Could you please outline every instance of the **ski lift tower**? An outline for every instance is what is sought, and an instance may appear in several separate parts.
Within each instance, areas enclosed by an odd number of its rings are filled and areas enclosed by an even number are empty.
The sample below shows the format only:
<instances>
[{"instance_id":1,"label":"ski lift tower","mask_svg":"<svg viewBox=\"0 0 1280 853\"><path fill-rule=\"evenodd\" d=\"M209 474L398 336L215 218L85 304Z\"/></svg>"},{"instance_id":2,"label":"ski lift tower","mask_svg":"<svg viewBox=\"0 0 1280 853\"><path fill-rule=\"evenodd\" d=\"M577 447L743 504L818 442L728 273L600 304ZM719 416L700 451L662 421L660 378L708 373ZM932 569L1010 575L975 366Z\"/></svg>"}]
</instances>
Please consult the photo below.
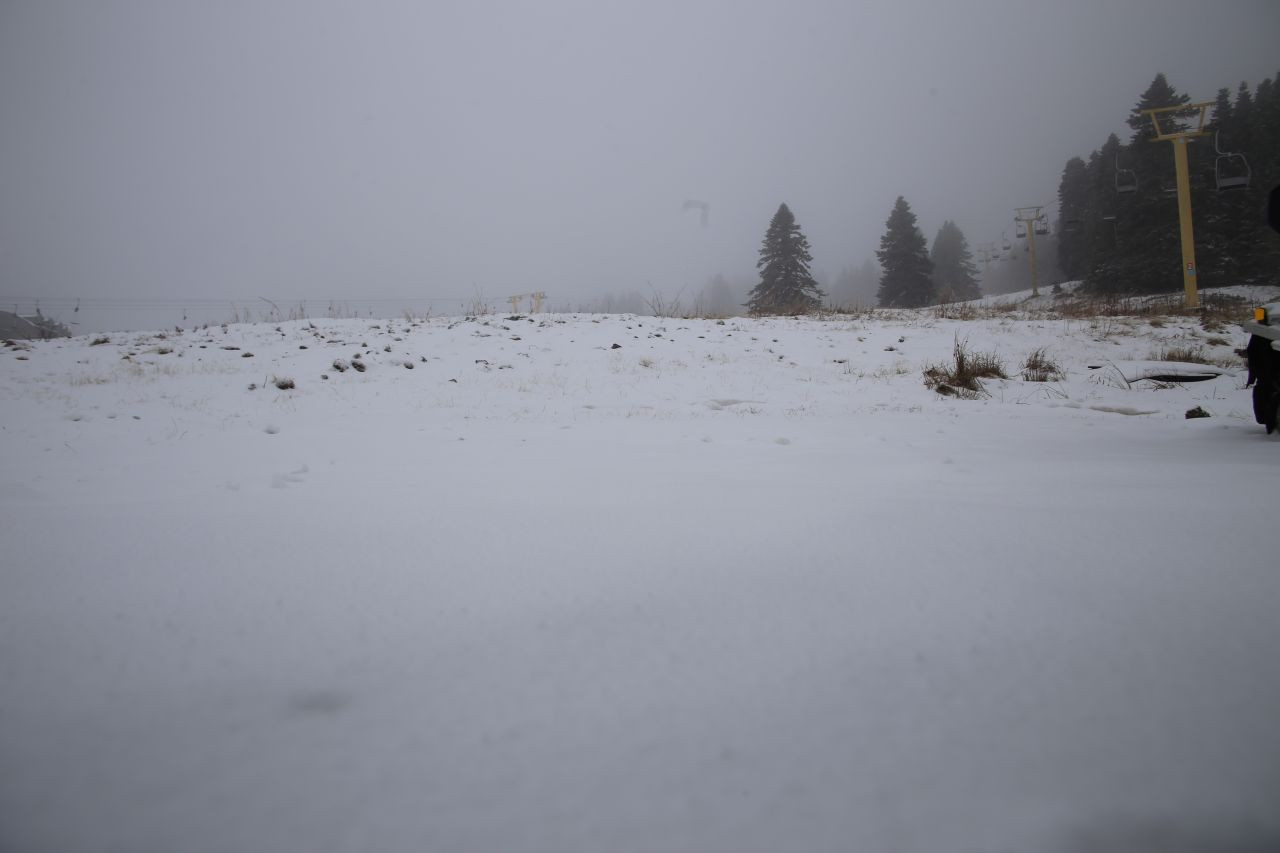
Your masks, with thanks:
<instances>
[{"instance_id":1,"label":"ski lift tower","mask_svg":"<svg viewBox=\"0 0 1280 853\"><path fill-rule=\"evenodd\" d=\"M1142 111L1152 119L1156 135L1152 141L1168 141L1173 145L1175 162L1185 300L1186 308L1199 308L1191 204L1187 146L1194 139L1212 134L1205 127L1207 111L1212 105L1211 101Z\"/></svg>"},{"instance_id":2,"label":"ski lift tower","mask_svg":"<svg viewBox=\"0 0 1280 853\"><path fill-rule=\"evenodd\" d=\"M1038 278L1035 248L1035 233L1048 233L1045 227L1046 221L1043 211L1043 206L1016 207L1014 218L1016 231L1024 231L1028 244L1028 250L1032 281L1032 297L1038 296Z\"/></svg>"}]
</instances>

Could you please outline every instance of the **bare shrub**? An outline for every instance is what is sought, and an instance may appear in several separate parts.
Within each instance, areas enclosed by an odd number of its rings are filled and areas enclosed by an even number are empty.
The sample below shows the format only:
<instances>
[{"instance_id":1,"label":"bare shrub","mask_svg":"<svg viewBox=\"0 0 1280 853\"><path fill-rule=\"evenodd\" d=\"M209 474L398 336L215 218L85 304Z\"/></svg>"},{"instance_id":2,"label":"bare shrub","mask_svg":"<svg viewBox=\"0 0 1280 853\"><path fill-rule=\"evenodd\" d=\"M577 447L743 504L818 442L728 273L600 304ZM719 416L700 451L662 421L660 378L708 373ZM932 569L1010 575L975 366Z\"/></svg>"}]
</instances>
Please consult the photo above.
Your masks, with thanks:
<instances>
[{"instance_id":1,"label":"bare shrub","mask_svg":"<svg viewBox=\"0 0 1280 853\"><path fill-rule=\"evenodd\" d=\"M486 316L495 313L493 306L487 301L479 287L477 286L473 297L465 312L468 317L473 317Z\"/></svg>"},{"instance_id":2,"label":"bare shrub","mask_svg":"<svg viewBox=\"0 0 1280 853\"><path fill-rule=\"evenodd\" d=\"M674 298L669 300L654 287L650 281L649 285L652 295L643 300L654 317L673 318L682 316L681 300L685 287L681 288Z\"/></svg>"},{"instance_id":3,"label":"bare shrub","mask_svg":"<svg viewBox=\"0 0 1280 853\"><path fill-rule=\"evenodd\" d=\"M969 352L966 340L961 340L957 337L953 347L953 363L927 366L923 373L925 385L941 394L973 399L986 395L980 380L986 378L1008 378L1002 360L994 353Z\"/></svg>"}]
</instances>

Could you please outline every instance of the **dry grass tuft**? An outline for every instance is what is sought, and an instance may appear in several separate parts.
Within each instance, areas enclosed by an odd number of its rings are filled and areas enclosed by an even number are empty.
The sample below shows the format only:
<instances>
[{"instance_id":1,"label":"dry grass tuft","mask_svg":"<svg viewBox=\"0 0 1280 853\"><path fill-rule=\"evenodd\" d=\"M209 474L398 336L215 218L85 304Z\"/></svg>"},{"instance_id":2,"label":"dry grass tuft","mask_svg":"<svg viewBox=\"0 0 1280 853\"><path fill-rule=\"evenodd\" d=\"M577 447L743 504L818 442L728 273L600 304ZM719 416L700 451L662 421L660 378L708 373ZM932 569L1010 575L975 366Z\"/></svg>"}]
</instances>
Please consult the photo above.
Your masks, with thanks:
<instances>
[{"instance_id":1,"label":"dry grass tuft","mask_svg":"<svg viewBox=\"0 0 1280 853\"><path fill-rule=\"evenodd\" d=\"M1206 356L1202 347L1198 346L1165 346L1158 350L1152 351L1148 358L1157 361L1182 362L1188 363L1209 364L1209 360Z\"/></svg>"},{"instance_id":2,"label":"dry grass tuft","mask_svg":"<svg viewBox=\"0 0 1280 853\"><path fill-rule=\"evenodd\" d=\"M1040 347L1030 353L1024 361L1021 373L1024 381L1037 382L1060 381L1065 375L1060 365L1047 354L1046 348Z\"/></svg>"},{"instance_id":3,"label":"dry grass tuft","mask_svg":"<svg viewBox=\"0 0 1280 853\"><path fill-rule=\"evenodd\" d=\"M967 342L957 338L954 345L952 363L926 367L923 373L925 385L943 395L973 399L986 395L980 380L988 378L1008 379L1002 360L995 353L975 353L968 351Z\"/></svg>"}]
</instances>

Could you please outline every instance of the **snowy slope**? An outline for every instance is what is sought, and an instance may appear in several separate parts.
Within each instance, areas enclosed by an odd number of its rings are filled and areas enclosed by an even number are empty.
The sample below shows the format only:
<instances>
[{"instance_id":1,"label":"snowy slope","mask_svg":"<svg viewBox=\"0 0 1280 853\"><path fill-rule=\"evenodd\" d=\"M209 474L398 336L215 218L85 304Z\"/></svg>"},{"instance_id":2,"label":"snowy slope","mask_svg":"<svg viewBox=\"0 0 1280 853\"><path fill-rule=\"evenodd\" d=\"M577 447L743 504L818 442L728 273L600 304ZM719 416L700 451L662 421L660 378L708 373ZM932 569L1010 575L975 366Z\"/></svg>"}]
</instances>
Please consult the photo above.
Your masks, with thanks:
<instances>
[{"instance_id":1,"label":"snowy slope","mask_svg":"<svg viewBox=\"0 0 1280 853\"><path fill-rule=\"evenodd\" d=\"M20 851L652 851L1276 850L1280 793L1280 575L1272 542L1280 444L1253 422L1234 328L1208 332L1186 319L999 317L961 322L918 311L855 318L704 321L585 315L294 322L65 340L0 351L0 849ZM1013 380L987 380L985 399L959 401L925 389L921 370L948 359L957 341L1004 358ZM1144 362L1171 348L1199 348L1224 374L1192 385L1131 379L1087 365ZM1023 358L1042 346L1066 371L1061 381L1034 384L1016 376Z\"/></svg>"}]
</instances>

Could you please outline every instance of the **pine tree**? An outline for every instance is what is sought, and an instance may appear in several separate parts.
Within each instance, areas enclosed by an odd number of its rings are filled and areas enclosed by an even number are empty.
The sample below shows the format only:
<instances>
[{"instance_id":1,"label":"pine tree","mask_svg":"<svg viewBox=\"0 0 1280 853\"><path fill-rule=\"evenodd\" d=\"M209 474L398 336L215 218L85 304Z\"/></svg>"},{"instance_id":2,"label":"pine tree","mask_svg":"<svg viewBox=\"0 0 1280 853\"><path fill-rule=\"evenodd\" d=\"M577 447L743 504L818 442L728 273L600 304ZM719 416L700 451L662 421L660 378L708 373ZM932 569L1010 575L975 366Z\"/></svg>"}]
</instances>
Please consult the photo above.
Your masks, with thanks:
<instances>
[{"instance_id":1,"label":"pine tree","mask_svg":"<svg viewBox=\"0 0 1280 853\"><path fill-rule=\"evenodd\" d=\"M939 299L944 302L961 301L980 298L982 294L976 278L977 272L970 249L961 229L952 221L946 220L937 232L930 254L930 261L933 266L933 280Z\"/></svg>"},{"instance_id":2,"label":"pine tree","mask_svg":"<svg viewBox=\"0 0 1280 853\"><path fill-rule=\"evenodd\" d=\"M1141 110L1186 104L1189 97L1177 92L1162 75L1157 75L1136 105L1128 121L1134 132L1128 146L1112 135L1086 164L1087 205L1083 223L1083 252L1086 287L1100 293L1176 291L1181 289L1181 253L1172 152L1168 143L1153 141L1156 134L1152 121ZM1246 81L1233 91L1219 88L1208 129L1218 133L1219 156L1212 136L1193 140L1188 150L1199 286L1203 287L1274 280L1280 265L1280 247L1258 214L1270 188L1280 181L1280 93L1275 80L1261 81L1252 94ZM1246 159L1251 177L1248 187L1217 191L1218 175L1240 176ZM1076 276L1071 234L1062 233L1060 260L1069 276ZM1075 168L1069 163L1060 186L1060 209L1064 222L1069 214L1068 172ZM1136 191L1118 192L1121 182ZM1165 118L1161 126L1171 129Z\"/></svg>"},{"instance_id":3,"label":"pine tree","mask_svg":"<svg viewBox=\"0 0 1280 853\"><path fill-rule=\"evenodd\" d=\"M861 265L853 271L853 289L855 296L855 306L866 306L875 304L879 282L880 272L877 264L870 258L866 258Z\"/></svg>"},{"instance_id":4,"label":"pine tree","mask_svg":"<svg viewBox=\"0 0 1280 853\"><path fill-rule=\"evenodd\" d=\"M918 307L930 304L935 300L934 286L931 277L933 266L928 257L926 239L916 225L916 217L903 197L899 196L886 222L886 231L880 242L880 249L876 252L882 271L877 297L880 307Z\"/></svg>"},{"instance_id":5,"label":"pine tree","mask_svg":"<svg viewBox=\"0 0 1280 853\"><path fill-rule=\"evenodd\" d=\"M1184 105L1191 99L1170 85L1163 74L1157 74L1134 108L1127 122L1134 131L1122 157L1137 176L1138 189L1126 199L1115 229L1125 248L1111 257L1107 273L1112 279L1108 286L1123 291L1146 293L1174 291L1182 287L1181 255L1178 210L1175 196L1174 155L1170 143L1155 141L1156 133L1154 122L1143 110ZM1171 127L1169 117L1162 117L1162 128L1168 131Z\"/></svg>"},{"instance_id":6,"label":"pine tree","mask_svg":"<svg viewBox=\"0 0 1280 853\"><path fill-rule=\"evenodd\" d=\"M1198 271L1201 282L1236 282L1241 279L1248 251L1241 252L1241 243L1247 243L1253 232L1249 194L1238 192L1216 192L1193 196L1193 214ZM1218 176L1217 149L1228 151L1240 149L1238 143L1243 137L1244 124L1236 115L1228 89L1219 88L1208 127L1214 134L1210 145L1200 146L1196 163L1206 182L1215 181ZM1247 95L1247 88L1242 84L1241 91ZM1225 163L1230 164L1232 158L1224 158Z\"/></svg>"},{"instance_id":7,"label":"pine tree","mask_svg":"<svg viewBox=\"0 0 1280 853\"><path fill-rule=\"evenodd\" d=\"M856 305L854 269L847 267L842 267L828 291L828 302L837 309L850 309Z\"/></svg>"},{"instance_id":8,"label":"pine tree","mask_svg":"<svg viewBox=\"0 0 1280 853\"><path fill-rule=\"evenodd\" d=\"M1240 141L1229 146L1245 154L1252 173L1250 186L1245 190L1234 190L1220 195L1233 195L1234 203L1245 213L1237 249L1243 256L1239 279L1223 283L1275 283L1280 265L1280 243L1270 231L1261 212L1266 208L1268 194L1280 181L1280 95L1277 91L1280 74L1275 80L1265 79L1257 84L1252 99L1238 95L1234 110ZM1249 104L1241 116L1242 100ZM1242 93L1247 95L1247 87L1241 86Z\"/></svg>"},{"instance_id":9,"label":"pine tree","mask_svg":"<svg viewBox=\"0 0 1280 853\"><path fill-rule=\"evenodd\" d=\"M736 313L739 306L737 300L741 296L735 297L732 286L723 274L716 274L703 288L698 300L701 306L703 316L720 318L732 316Z\"/></svg>"},{"instance_id":10,"label":"pine tree","mask_svg":"<svg viewBox=\"0 0 1280 853\"><path fill-rule=\"evenodd\" d=\"M1118 185L1131 179L1137 173L1130 174L1128 152L1113 132L1098 152L1090 158L1089 169L1090 206L1096 213L1086 224L1086 260L1085 287L1092 292L1109 294L1119 292L1120 286L1114 270L1123 246L1129 245L1128 229L1132 221L1131 213L1137 204L1136 192L1122 193L1117 190Z\"/></svg>"},{"instance_id":11,"label":"pine tree","mask_svg":"<svg viewBox=\"0 0 1280 853\"><path fill-rule=\"evenodd\" d=\"M801 231L792 213L784 202L778 209L772 219L763 241L757 266L760 273L760 281L751 292L746 306L752 314L781 314L804 313L818 308L824 295L810 271L811 256L808 241Z\"/></svg>"},{"instance_id":12,"label":"pine tree","mask_svg":"<svg viewBox=\"0 0 1280 853\"><path fill-rule=\"evenodd\" d=\"M1092 217L1088 168L1084 160L1076 157L1069 160L1064 168L1058 191L1059 235L1057 250L1058 266L1069 280L1083 279L1089 264L1087 224Z\"/></svg>"}]
</instances>

